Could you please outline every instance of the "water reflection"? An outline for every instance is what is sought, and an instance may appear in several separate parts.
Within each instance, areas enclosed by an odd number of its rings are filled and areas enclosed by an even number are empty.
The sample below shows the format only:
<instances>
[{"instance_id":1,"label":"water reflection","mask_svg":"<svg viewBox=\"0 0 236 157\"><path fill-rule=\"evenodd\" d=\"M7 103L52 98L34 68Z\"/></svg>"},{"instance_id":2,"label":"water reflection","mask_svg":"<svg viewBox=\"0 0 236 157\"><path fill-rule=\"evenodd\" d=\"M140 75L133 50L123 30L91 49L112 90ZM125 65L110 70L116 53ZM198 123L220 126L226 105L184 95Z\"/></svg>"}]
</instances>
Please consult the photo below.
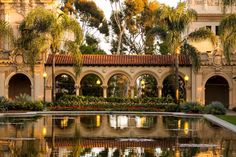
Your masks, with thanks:
<instances>
[{"instance_id":1,"label":"water reflection","mask_svg":"<svg viewBox=\"0 0 236 157\"><path fill-rule=\"evenodd\" d=\"M0 156L7 157L23 156L44 157L54 156L57 157L116 157L192 157L212 156L217 157L223 156L234 157L236 153L236 148L234 147L236 143L236 135L201 118L192 118L164 116L136 115L97 115L59 116L54 116L30 117L4 117L0 118Z\"/></svg>"}]
</instances>

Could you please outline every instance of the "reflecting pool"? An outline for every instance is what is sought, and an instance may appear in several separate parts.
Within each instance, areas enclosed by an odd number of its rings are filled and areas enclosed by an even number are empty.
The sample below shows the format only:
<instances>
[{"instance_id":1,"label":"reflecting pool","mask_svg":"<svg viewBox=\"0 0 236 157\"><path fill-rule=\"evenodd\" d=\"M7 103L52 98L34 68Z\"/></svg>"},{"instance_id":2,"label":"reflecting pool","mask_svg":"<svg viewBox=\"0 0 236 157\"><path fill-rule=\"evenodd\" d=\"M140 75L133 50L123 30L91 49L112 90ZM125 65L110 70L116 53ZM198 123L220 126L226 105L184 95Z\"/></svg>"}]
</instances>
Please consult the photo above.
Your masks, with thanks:
<instances>
[{"instance_id":1,"label":"reflecting pool","mask_svg":"<svg viewBox=\"0 0 236 157\"><path fill-rule=\"evenodd\" d=\"M162 115L133 115L135 114L127 115L114 114L110 115L107 114L103 115L75 115L71 116L61 115L52 115L24 117L0 117L0 157L89 157L206 157L236 157L236 134L199 117L164 116Z\"/></svg>"}]
</instances>

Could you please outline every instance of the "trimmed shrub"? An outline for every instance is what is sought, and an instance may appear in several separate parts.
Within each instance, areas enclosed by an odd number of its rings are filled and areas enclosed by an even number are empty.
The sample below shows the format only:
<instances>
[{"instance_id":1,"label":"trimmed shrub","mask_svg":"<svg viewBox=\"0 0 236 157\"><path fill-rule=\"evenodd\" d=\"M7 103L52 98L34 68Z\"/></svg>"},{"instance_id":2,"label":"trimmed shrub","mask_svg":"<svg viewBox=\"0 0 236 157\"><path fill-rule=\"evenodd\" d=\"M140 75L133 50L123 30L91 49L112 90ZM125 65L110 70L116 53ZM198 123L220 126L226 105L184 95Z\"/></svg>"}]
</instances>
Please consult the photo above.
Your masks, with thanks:
<instances>
[{"instance_id":1,"label":"trimmed shrub","mask_svg":"<svg viewBox=\"0 0 236 157\"><path fill-rule=\"evenodd\" d=\"M180 108L178 104L165 104L165 110L163 111L168 112L179 112L180 110Z\"/></svg>"},{"instance_id":2,"label":"trimmed shrub","mask_svg":"<svg viewBox=\"0 0 236 157\"><path fill-rule=\"evenodd\" d=\"M197 102L187 102L183 104L181 104L181 111L185 112L186 113L202 113L203 112L203 108L204 108L202 105Z\"/></svg>"},{"instance_id":3,"label":"trimmed shrub","mask_svg":"<svg viewBox=\"0 0 236 157\"><path fill-rule=\"evenodd\" d=\"M214 102L213 102L210 104L206 106L205 105L204 113L209 114L220 115L224 115L226 112L226 108L224 106L221 102L216 101Z\"/></svg>"}]
</instances>

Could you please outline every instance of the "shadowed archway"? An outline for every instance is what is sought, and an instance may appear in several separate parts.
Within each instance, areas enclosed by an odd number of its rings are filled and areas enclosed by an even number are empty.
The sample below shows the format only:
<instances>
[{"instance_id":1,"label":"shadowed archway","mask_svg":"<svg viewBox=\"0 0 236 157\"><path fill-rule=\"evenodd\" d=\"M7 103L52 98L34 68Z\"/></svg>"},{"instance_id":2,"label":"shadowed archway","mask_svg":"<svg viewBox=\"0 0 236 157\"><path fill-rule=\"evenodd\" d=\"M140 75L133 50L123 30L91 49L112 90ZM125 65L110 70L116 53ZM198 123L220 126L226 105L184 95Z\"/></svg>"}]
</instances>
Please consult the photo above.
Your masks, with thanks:
<instances>
[{"instance_id":1,"label":"shadowed archway","mask_svg":"<svg viewBox=\"0 0 236 157\"><path fill-rule=\"evenodd\" d=\"M58 100L61 96L66 95L74 95L76 94L75 89L75 82L74 80L70 75L66 74L62 73L64 74L61 74L57 75L55 79L56 83L56 100Z\"/></svg>"},{"instance_id":2,"label":"shadowed archway","mask_svg":"<svg viewBox=\"0 0 236 157\"><path fill-rule=\"evenodd\" d=\"M163 83L163 87L162 94L163 92L163 97L171 96L174 100L175 98L176 93L175 90L176 86L175 77L174 75L169 75L164 79ZM179 98L185 100L186 100L186 96L185 83L184 79L179 75L179 79L178 77L179 83Z\"/></svg>"},{"instance_id":3,"label":"shadowed archway","mask_svg":"<svg viewBox=\"0 0 236 157\"><path fill-rule=\"evenodd\" d=\"M130 92L129 88L130 82L127 76L126 76L122 74L116 74L114 75L109 79L108 84L108 97L130 97Z\"/></svg>"},{"instance_id":4,"label":"shadowed archway","mask_svg":"<svg viewBox=\"0 0 236 157\"><path fill-rule=\"evenodd\" d=\"M227 109L229 105L229 85L227 81L224 77L216 75L208 79L205 85L205 104L207 105L214 101L218 101L224 104Z\"/></svg>"},{"instance_id":5,"label":"shadowed archway","mask_svg":"<svg viewBox=\"0 0 236 157\"><path fill-rule=\"evenodd\" d=\"M85 76L84 76L81 81L80 86L81 84L81 95L86 96L92 96L101 97L103 96L103 92L102 85L103 83L101 79L95 74L89 74Z\"/></svg>"},{"instance_id":6,"label":"shadowed archway","mask_svg":"<svg viewBox=\"0 0 236 157\"><path fill-rule=\"evenodd\" d=\"M12 76L9 82L9 84L8 95L9 99L15 99L15 97L20 95L21 94L26 94L30 96L31 96L31 82L30 80L26 75L22 74L14 74L16 75Z\"/></svg>"}]
</instances>

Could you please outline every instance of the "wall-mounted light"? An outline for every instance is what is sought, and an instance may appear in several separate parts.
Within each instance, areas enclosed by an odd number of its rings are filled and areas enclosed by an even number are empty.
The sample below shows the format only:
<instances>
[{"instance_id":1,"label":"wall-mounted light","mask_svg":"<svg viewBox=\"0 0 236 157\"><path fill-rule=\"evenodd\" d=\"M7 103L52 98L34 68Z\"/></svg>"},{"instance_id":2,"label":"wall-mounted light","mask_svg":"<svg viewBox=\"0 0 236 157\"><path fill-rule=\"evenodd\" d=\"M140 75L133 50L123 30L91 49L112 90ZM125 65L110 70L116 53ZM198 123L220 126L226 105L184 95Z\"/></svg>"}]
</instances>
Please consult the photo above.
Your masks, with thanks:
<instances>
[{"instance_id":1,"label":"wall-mounted light","mask_svg":"<svg viewBox=\"0 0 236 157\"><path fill-rule=\"evenodd\" d=\"M100 79L99 78L96 82L97 85L100 85L101 83Z\"/></svg>"},{"instance_id":2,"label":"wall-mounted light","mask_svg":"<svg viewBox=\"0 0 236 157\"><path fill-rule=\"evenodd\" d=\"M185 81L189 81L189 76L187 75L185 75L184 79Z\"/></svg>"}]
</instances>

